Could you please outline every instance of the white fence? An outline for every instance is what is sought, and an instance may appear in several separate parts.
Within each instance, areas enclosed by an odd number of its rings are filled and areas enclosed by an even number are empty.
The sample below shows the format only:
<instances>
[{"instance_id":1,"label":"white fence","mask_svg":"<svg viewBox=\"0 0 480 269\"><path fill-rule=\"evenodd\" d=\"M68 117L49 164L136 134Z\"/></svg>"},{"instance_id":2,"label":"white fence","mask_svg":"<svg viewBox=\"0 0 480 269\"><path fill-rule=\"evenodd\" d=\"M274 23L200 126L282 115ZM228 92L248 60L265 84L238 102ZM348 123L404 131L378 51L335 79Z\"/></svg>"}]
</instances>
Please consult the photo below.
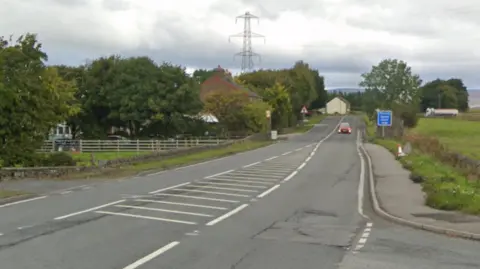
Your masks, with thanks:
<instances>
[{"instance_id":1,"label":"white fence","mask_svg":"<svg viewBox=\"0 0 480 269\"><path fill-rule=\"evenodd\" d=\"M226 142L233 140L231 139L200 139L168 140L63 140L55 140L57 141L50 140L44 141L43 146L38 150L41 152L64 151L91 152L140 152L169 150L173 149L190 147L207 146L217 145Z\"/></svg>"}]
</instances>

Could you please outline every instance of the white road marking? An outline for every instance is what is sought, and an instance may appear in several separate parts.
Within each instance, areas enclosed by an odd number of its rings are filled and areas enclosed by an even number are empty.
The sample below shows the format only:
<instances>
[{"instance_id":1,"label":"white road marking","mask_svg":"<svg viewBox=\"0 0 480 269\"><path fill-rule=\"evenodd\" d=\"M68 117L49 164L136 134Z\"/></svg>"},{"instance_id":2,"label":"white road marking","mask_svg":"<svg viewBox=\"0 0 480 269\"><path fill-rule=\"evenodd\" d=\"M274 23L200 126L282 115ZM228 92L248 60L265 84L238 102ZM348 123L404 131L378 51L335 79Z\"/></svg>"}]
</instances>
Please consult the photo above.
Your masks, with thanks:
<instances>
[{"instance_id":1,"label":"white road marking","mask_svg":"<svg viewBox=\"0 0 480 269\"><path fill-rule=\"evenodd\" d=\"M280 156L275 156L265 159L265 161L269 161L277 158Z\"/></svg>"},{"instance_id":2,"label":"white road marking","mask_svg":"<svg viewBox=\"0 0 480 269\"><path fill-rule=\"evenodd\" d=\"M192 182L188 182L184 183L173 186L160 189L150 192L148 193L150 194L154 194L168 190L183 186L190 184Z\"/></svg>"},{"instance_id":3,"label":"white road marking","mask_svg":"<svg viewBox=\"0 0 480 269\"><path fill-rule=\"evenodd\" d=\"M288 181L295 176L298 172L299 171L295 171L293 172L289 175L283 180L284 182Z\"/></svg>"},{"instance_id":4,"label":"white road marking","mask_svg":"<svg viewBox=\"0 0 480 269\"><path fill-rule=\"evenodd\" d=\"M68 194L73 192L71 191L65 191L63 192L59 193L62 195Z\"/></svg>"},{"instance_id":5,"label":"white road marking","mask_svg":"<svg viewBox=\"0 0 480 269\"><path fill-rule=\"evenodd\" d=\"M106 207L117 204L123 202L127 201L123 199L121 200L120 200L102 205L88 209L81 211L58 217L54 218L54 220L59 220L66 219L66 218L78 215L89 212L93 211Z\"/></svg>"},{"instance_id":6,"label":"white road marking","mask_svg":"<svg viewBox=\"0 0 480 269\"><path fill-rule=\"evenodd\" d=\"M29 225L25 226L17 227L18 230L21 230L33 227L35 225Z\"/></svg>"},{"instance_id":7,"label":"white road marking","mask_svg":"<svg viewBox=\"0 0 480 269\"><path fill-rule=\"evenodd\" d=\"M43 199L49 197L47 196L39 196L41 197L37 197L23 200L18 201L5 204L0 205L0 208L2 208L10 206L24 203L33 201Z\"/></svg>"},{"instance_id":8,"label":"white road marking","mask_svg":"<svg viewBox=\"0 0 480 269\"><path fill-rule=\"evenodd\" d=\"M207 186L199 185L191 185L187 187L198 188L214 189L221 190L226 190L242 192L249 192L254 193L259 191L256 190L251 190L243 189L233 188L223 187L211 186L205 185Z\"/></svg>"},{"instance_id":9,"label":"white road marking","mask_svg":"<svg viewBox=\"0 0 480 269\"><path fill-rule=\"evenodd\" d=\"M309 157L304 161L307 162L311 160L311 157Z\"/></svg>"},{"instance_id":10,"label":"white road marking","mask_svg":"<svg viewBox=\"0 0 480 269\"><path fill-rule=\"evenodd\" d=\"M206 224L208 226L212 226L220 222L221 221L226 219L239 212L248 206L248 204L244 204L227 213L221 216L216 219L213 220Z\"/></svg>"},{"instance_id":11,"label":"white road marking","mask_svg":"<svg viewBox=\"0 0 480 269\"><path fill-rule=\"evenodd\" d=\"M164 212L169 213L180 214L196 216L205 217L213 217L213 215L197 213L193 212L182 211L172 210L163 209L157 208L143 207L139 206L119 205L115 205L115 207L126 208L143 210L152 211Z\"/></svg>"},{"instance_id":12,"label":"white road marking","mask_svg":"<svg viewBox=\"0 0 480 269\"><path fill-rule=\"evenodd\" d=\"M218 181L235 182L247 183L260 184L267 185L271 185L274 183L271 181L265 181L251 180L233 179L228 179L230 178L225 179L219 178L215 178L217 179L211 179L211 181Z\"/></svg>"},{"instance_id":13,"label":"white road marking","mask_svg":"<svg viewBox=\"0 0 480 269\"><path fill-rule=\"evenodd\" d=\"M243 172L238 172L234 174L232 172L231 176L241 176L245 175L246 176L250 176L254 177L256 176L259 178L265 178L276 179L284 177L281 175L270 175L260 174L253 172L245 171L241 171ZM229 176L231 175L227 175L225 176Z\"/></svg>"},{"instance_id":14,"label":"white road marking","mask_svg":"<svg viewBox=\"0 0 480 269\"><path fill-rule=\"evenodd\" d=\"M287 155L293 152L291 151L289 151L284 153L281 155L283 156Z\"/></svg>"},{"instance_id":15,"label":"white road marking","mask_svg":"<svg viewBox=\"0 0 480 269\"><path fill-rule=\"evenodd\" d=\"M199 235L199 231L197 230L194 231L189 233L184 234L187 235L191 236L195 236Z\"/></svg>"},{"instance_id":16,"label":"white road marking","mask_svg":"<svg viewBox=\"0 0 480 269\"><path fill-rule=\"evenodd\" d=\"M304 148L298 148L296 149L294 150L296 151L300 151Z\"/></svg>"},{"instance_id":17,"label":"white road marking","mask_svg":"<svg viewBox=\"0 0 480 269\"><path fill-rule=\"evenodd\" d=\"M261 163L260 161L258 162L256 162L243 166L243 168L247 168Z\"/></svg>"},{"instance_id":18,"label":"white road marking","mask_svg":"<svg viewBox=\"0 0 480 269\"><path fill-rule=\"evenodd\" d=\"M189 207L193 207L211 209L222 210L226 210L229 208L212 206L193 204L187 203L173 202L157 200L141 199L137 199L134 201L153 203L158 203L163 204L176 205Z\"/></svg>"},{"instance_id":19,"label":"white road marking","mask_svg":"<svg viewBox=\"0 0 480 269\"><path fill-rule=\"evenodd\" d=\"M310 145L304 146L307 148L309 148L313 146L311 143Z\"/></svg>"},{"instance_id":20,"label":"white road marking","mask_svg":"<svg viewBox=\"0 0 480 269\"><path fill-rule=\"evenodd\" d=\"M257 186L242 184L226 183L208 182L196 182L196 184L206 184L211 185L228 186L244 187L247 188L254 188L263 189L267 187L265 186Z\"/></svg>"},{"instance_id":21,"label":"white road marking","mask_svg":"<svg viewBox=\"0 0 480 269\"><path fill-rule=\"evenodd\" d=\"M297 169L298 170L300 170L304 168L306 164L305 162L301 164Z\"/></svg>"},{"instance_id":22,"label":"white road marking","mask_svg":"<svg viewBox=\"0 0 480 269\"><path fill-rule=\"evenodd\" d=\"M83 187L82 190L88 190L92 188L88 186L87 186L85 187Z\"/></svg>"},{"instance_id":23,"label":"white road marking","mask_svg":"<svg viewBox=\"0 0 480 269\"><path fill-rule=\"evenodd\" d=\"M281 177L272 178L254 177L254 175L227 175L229 176L225 175L220 177L211 179L209 180L226 179L245 180L250 180L268 182L277 182Z\"/></svg>"},{"instance_id":24,"label":"white road marking","mask_svg":"<svg viewBox=\"0 0 480 269\"><path fill-rule=\"evenodd\" d=\"M256 168L252 169L244 170L241 172L245 171L256 172L264 172L269 173L282 174L286 173L291 172L292 169L287 169L275 168L267 169Z\"/></svg>"},{"instance_id":25,"label":"white road marking","mask_svg":"<svg viewBox=\"0 0 480 269\"><path fill-rule=\"evenodd\" d=\"M192 196L188 195L172 194L163 193L159 193L154 195L165 196L178 197L185 198L202 200L206 200L222 202L233 203L237 203L241 201L230 200L206 197Z\"/></svg>"},{"instance_id":26,"label":"white road marking","mask_svg":"<svg viewBox=\"0 0 480 269\"><path fill-rule=\"evenodd\" d=\"M364 230L362 235L357 244L355 248L355 251L357 251L364 247L370 234L373 223L369 222L366 224L366 228Z\"/></svg>"},{"instance_id":27,"label":"white road marking","mask_svg":"<svg viewBox=\"0 0 480 269\"><path fill-rule=\"evenodd\" d=\"M3 236L5 234L1 233L0 232L0 236Z\"/></svg>"},{"instance_id":28,"label":"white road marking","mask_svg":"<svg viewBox=\"0 0 480 269\"><path fill-rule=\"evenodd\" d=\"M266 196L272 192L276 189L280 187L280 185L278 184L269 189L257 196L257 198L262 198Z\"/></svg>"},{"instance_id":29,"label":"white road marking","mask_svg":"<svg viewBox=\"0 0 480 269\"><path fill-rule=\"evenodd\" d=\"M122 216L135 218L144 219L155 220L159 221L176 223L192 225L196 225L198 223L193 222L178 220L172 219L160 218L148 216L131 214L115 212L103 211L94 211L95 213L102 214L118 216Z\"/></svg>"},{"instance_id":30,"label":"white road marking","mask_svg":"<svg viewBox=\"0 0 480 269\"><path fill-rule=\"evenodd\" d=\"M227 193L223 192L205 191L200 190L186 189L179 189L181 188L175 190L190 192L202 193L218 195L230 196L239 197L251 197L248 195L241 194Z\"/></svg>"},{"instance_id":31,"label":"white road marking","mask_svg":"<svg viewBox=\"0 0 480 269\"><path fill-rule=\"evenodd\" d=\"M158 172L157 172L145 175L146 177L153 176L165 173L167 171L160 171Z\"/></svg>"},{"instance_id":32,"label":"white road marking","mask_svg":"<svg viewBox=\"0 0 480 269\"><path fill-rule=\"evenodd\" d=\"M150 254L125 267L122 269L135 269L150 261L176 246L180 243L178 241L174 241L161 248Z\"/></svg>"},{"instance_id":33,"label":"white road marking","mask_svg":"<svg viewBox=\"0 0 480 269\"><path fill-rule=\"evenodd\" d=\"M212 175L205 177L205 179L213 178L214 177L225 174L230 173L236 170L232 169L227 171L226 171Z\"/></svg>"},{"instance_id":34,"label":"white road marking","mask_svg":"<svg viewBox=\"0 0 480 269\"><path fill-rule=\"evenodd\" d=\"M370 219L365 215L363 211L364 194L365 178L365 161L362 154L361 155L360 146L360 140L361 134L360 136L360 131L357 131L357 153L360 159L360 176L358 188L357 193L357 200L358 198L357 204L358 208L357 209L358 213L363 217L367 219Z\"/></svg>"}]
</instances>

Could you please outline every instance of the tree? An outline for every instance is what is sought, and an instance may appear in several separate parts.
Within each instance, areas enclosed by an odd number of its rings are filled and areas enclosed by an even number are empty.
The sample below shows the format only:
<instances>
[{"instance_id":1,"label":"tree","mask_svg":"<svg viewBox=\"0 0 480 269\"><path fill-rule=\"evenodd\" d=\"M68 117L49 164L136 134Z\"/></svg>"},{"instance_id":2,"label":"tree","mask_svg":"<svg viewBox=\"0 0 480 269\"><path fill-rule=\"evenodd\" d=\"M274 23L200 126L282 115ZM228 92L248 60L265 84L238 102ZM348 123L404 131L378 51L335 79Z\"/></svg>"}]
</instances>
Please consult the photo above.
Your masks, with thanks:
<instances>
[{"instance_id":1,"label":"tree","mask_svg":"<svg viewBox=\"0 0 480 269\"><path fill-rule=\"evenodd\" d=\"M47 68L44 63L47 59L47 55L42 51L42 47L34 34L27 34L20 37L14 42L0 38L0 78L0 166L8 166L28 164L35 158L35 152L42 144L49 131L58 123L79 112L74 97L76 89L76 84L63 80L59 75L55 67Z\"/></svg>"},{"instance_id":2,"label":"tree","mask_svg":"<svg viewBox=\"0 0 480 269\"><path fill-rule=\"evenodd\" d=\"M250 102L248 96L240 91L235 91L231 92L215 92L211 94L206 97L205 102L204 108L206 112L210 113L217 117L220 123L224 128L224 133L233 132L245 131L245 115L243 111L246 105Z\"/></svg>"},{"instance_id":3,"label":"tree","mask_svg":"<svg viewBox=\"0 0 480 269\"><path fill-rule=\"evenodd\" d=\"M202 84L205 80L209 78L214 74L215 70L213 69L209 70L205 69L198 69L193 72L192 76L198 84Z\"/></svg>"},{"instance_id":4,"label":"tree","mask_svg":"<svg viewBox=\"0 0 480 269\"><path fill-rule=\"evenodd\" d=\"M468 92L461 79L452 78L448 80L437 79L429 82L422 86L421 91L422 89L421 108L423 112L428 108L456 108L462 111L468 110Z\"/></svg>"},{"instance_id":5,"label":"tree","mask_svg":"<svg viewBox=\"0 0 480 269\"><path fill-rule=\"evenodd\" d=\"M289 118L292 113L292 109L290 97L288 90L281 84L277 82L271 87L265 89L264 93L264 97L267 102L272 108L271 119L272 129L280 129L288 126Z\"/></svg>"},{"instance_id":6,"label":"tree","mask_svg":"<svg viewBox=\"0 0 480 269\"><path fill-rule=\"evenodd\" d=\"M382 61L377 65L372 67L370 72L362 74L362 80L359 85L365 89L365 95L364 108L369 115L373 116L375 109L393 109L396 103L403 106L408 105L411 110L417 111L420 100L420 86L422 82L419 76L413 73L410 67L403 61L395 59L387 59Z\"/></svg>"}]
</instances>

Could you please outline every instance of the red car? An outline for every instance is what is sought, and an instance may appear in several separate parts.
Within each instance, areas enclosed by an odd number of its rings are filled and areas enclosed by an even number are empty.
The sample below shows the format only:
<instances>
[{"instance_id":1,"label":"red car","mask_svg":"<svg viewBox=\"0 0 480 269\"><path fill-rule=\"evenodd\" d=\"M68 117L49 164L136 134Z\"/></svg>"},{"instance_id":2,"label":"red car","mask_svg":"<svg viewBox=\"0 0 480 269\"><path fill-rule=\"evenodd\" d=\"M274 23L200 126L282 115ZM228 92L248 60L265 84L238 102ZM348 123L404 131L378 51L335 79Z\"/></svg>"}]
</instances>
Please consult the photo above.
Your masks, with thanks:
<instances>
[{"instance_id":1,"label":"red car","mask_svg":"<svg viewBox=\"0 0 480 269\"><path fill-rule=\"evenodd\" d=\"M351 134L352 132L352 130L349 124L350 123L344 122L342 122L339 127L338 133L344 133Z\"/></svg>"}]
</instances>

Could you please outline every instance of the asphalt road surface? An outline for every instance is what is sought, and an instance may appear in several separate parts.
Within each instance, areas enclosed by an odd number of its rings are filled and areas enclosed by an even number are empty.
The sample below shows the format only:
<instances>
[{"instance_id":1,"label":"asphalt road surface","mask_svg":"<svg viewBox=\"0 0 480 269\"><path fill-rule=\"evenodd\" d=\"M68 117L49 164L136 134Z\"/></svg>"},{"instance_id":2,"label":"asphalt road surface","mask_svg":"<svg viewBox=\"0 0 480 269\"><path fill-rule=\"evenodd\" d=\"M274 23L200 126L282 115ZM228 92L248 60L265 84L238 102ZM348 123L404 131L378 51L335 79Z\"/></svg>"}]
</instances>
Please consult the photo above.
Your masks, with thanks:
<instances>
[{"instance_id":1,"label":"asphalt road surface","mask_svg":"<svg viewBox=\"0 0 480 269\"><path fill-rule=\"evenodd\" d=\"M169 268L188 269L233 269L341 268L346 269L375 268L479 268L480 243L441 236L392 224L375 217L370 209L368 194L361 178L361 163L357 147L359 119L348 116L328 118L309 132L271 146L205 163L141 177L62 192L12 204L0 205L0 269L7 269L165 269ZM335 133L339 121L347 121L354 127L351 135Z\"/></svg>"}]
</instances>

